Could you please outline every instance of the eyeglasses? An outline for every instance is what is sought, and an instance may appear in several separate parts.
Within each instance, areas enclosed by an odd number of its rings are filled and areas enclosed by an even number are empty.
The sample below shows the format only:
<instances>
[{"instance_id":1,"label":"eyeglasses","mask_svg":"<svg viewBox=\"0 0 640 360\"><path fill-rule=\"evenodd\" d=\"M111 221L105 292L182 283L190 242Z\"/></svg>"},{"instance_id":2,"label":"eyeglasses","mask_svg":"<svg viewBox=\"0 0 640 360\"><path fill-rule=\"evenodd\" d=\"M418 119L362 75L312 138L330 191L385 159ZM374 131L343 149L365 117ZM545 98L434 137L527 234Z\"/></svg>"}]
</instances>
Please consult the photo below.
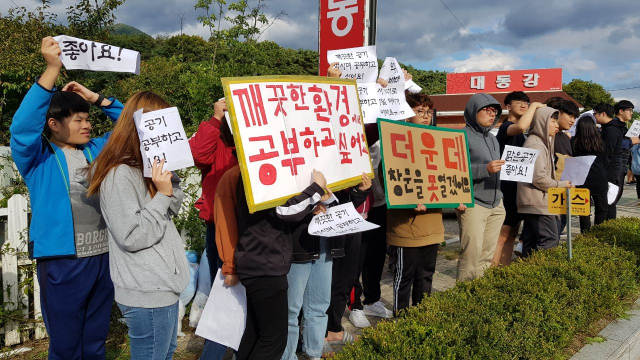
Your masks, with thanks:
<instances>
[{"instance_id":1,"label":"eyeglasses","mask_svg":"<svg viewBox=\"0 0 640 360\"><path fill-rule=\"evenodd\" d=\"M632 113L633 113L634 109L632 108L628 108L623 110L624 111L628 111Z\"/></svg>"},{"instance_id":2,"label":"eyeglasses","mask_svg":"<svg viewBox=\"0 0 640 360\"><path fill-rule=\"evenodd\" d=\"M430 117L434 115L434 111L432 110L424 111L426 110L417 110L415 112L417 116L425 118L426 117Z\"/></svg>"},{"instance_id":3,"label":"eyeglasses","mask_svg":"<svg viewBox=\"0 0 640 360\"><path fill-rule=\"evenodd\" d=\"M486 113L490 115L494 115L498 112L496 108L492 107L485 107L478 111L480 112L484 111Z\"/></svg>"},{"instance_id":4,"label":"eyeglasses","mask_svg":"<svg viewBox=\"0 0 640 360\"><path fill-rule=\"evenodd\" d=\"M522 100L518 100L516 101L512 101L511 104L513 106L525 106L526 104L527 108L530 104L529 102L521 101Z\"/></svg>"}]
</instances>

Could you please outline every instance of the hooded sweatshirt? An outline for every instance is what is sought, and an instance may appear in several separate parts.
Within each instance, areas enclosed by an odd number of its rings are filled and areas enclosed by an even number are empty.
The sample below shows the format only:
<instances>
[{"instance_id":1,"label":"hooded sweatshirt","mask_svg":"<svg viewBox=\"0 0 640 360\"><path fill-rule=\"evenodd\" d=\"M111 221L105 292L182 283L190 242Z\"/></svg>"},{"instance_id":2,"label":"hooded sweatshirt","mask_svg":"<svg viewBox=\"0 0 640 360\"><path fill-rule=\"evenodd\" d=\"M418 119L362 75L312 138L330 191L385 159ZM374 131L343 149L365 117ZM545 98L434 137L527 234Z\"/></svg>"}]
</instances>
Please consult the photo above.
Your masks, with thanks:
<instances>
[{"instance_id":1,"label":"hooded sweatshirt","mask_svg":"<svg viewBox=\"0 0 640 360\"><path fill-rule=\"evenodd\" d=\"M474 187L474 195L475 203L486 208L494 208L499 205L502 198L502 193L500 189L500 183L499 172L490 175L486 165L491 161L500 159L500 147L496 137L489 132L497 123L502 111L501 104L488 94L474 94L467 103L464 113L466 125L464 129L467 134L471 168L472 172ZM492 124L488 127L484 127L477 123L476 117L479 110L490 105L498 109L498 111Z\"/></svg>"},{"instance_id":2,"label":"hooded sweatshirt","mask_svg":"<svg viewBox=\"0 0 640 360\"><path fill-rule=\"evenodd\" d=\"M548 129L552 116L557 110L547 107L536 109L531 125L531 129L523 147L533 149L538 149L540 153L534 165L533 181L531 184L527 183L518 182L517 198L518 212L524 214L552 215L548 210L548 204L547 193L549 188L556 187L566 187L567 182L556 180L554 161L554 136L548 136Z\"/></svg>"},{"instance_id":3,"label":"hooded sweatshirt","mask_svg":"<svg viewBox=\"0 0 640 360\"><path fill-rule=\"evenodd\" d=\"M627 170L623 166L623 161L626 165L628 155L622 145L624 139L624 135L627 130L625 124L616 118L607 123L601 125L601 135L605 145L604 162L607 181L620 186L620 173Z\"/></svg>"}]
</instances>

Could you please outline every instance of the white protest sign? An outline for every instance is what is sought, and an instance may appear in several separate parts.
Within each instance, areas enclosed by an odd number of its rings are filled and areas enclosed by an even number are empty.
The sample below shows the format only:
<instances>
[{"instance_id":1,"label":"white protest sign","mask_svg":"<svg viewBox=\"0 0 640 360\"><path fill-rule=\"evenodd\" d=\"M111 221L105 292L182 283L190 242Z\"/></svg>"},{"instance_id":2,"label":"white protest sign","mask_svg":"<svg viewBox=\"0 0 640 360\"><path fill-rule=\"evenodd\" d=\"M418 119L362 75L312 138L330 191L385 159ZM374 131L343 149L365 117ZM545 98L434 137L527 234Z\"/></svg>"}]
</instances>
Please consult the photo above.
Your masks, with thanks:
<instances>
[{"instance_id":1,"label":"white protest sign","mask_svg":"<svg viewBox=\"0 0 640 360\"><path fill-rule=\"evenodd\" d=\"M335 191L359 184L363 172L374 177L369 156L355 80L304 76L266 76L262 77L222 78L246 195L249 211L253 212L284 204L288 198L301 192L311 184L311 176L314 169L322 171L331 190Z\"/></svg>"},{"instance_id":2,"label":"white protest sign","mask_svg":"<svg viewBox=\"0 0 640 360\"><path fill-rule=\"evenodd\" d=\"M632 125L629 129L625 135L625 137L636 137L640 136L640 121L636 120L637 121L634 121Z\"/></svg>"},{"instance_id":3,"label":"white protest sign","mask_svg":"<svg viewBox=\"0 0 640 360\"><path fill-rule=\"evenodd\" d=\"M223 284L225 277L219 268L211 289L210 294L195 332L199 336L231 348L237 351L245 330L247 310L246 288L240 283L228 288Z\"/></svg>"},{"instance_id":4,"label":"white protest sign","mask_svg":"<svg viewBox=\"0 0 640 360\"><path fill-rule=\"evenodd\" d=\"M338 67L342 73L341 78L354 79L359 83L375 83L378 75L378 65L375 45L374 46L359 47L347 49L331 50L327 52L328 64L339 62Z\"/></svg>"},{"instance_id":5,"label":"white protest sign","mask_svg":"<svg viewBox=\"0 0 640 360\"><path fill-rule=\"evenodd\" d=\"M123 72L131 73L139 75L140 71L140 56L139 52L97 42L90 41L64 35L53 37L59 44L61 50L61 54L60 58L65 68L69 70L74 70L78 69L96 71Z\"/></svg>"},{"instance_id":6,"label":"white protest sign","mask_svg":"<svg viewBox=\"0 0 640 360\"><path fill-rule=\"evenodd\" d=\"M413 94L418 93L423 89L412 80L409 80L405 82L405 90L408 91Z\"/></svg>"},{"instance_id":7,"label":"white protest sign","mask_svg":"<svg viewBox=\"0 0 640 360\"><path fill-rule=\"evenodd\" d=\"M379 112L380 105L379 105L377 89L379 85L375 83L368 83L366 84L358 84L358 90L359 96L360 106L363 116L363 120L365 124L376 123Z\"/></svg>"},{"instance_id":8,"label":"white protest sign","mask_svg":"<svg viewBox=\"0 0 640 360\"><path fill-rule=\"evenodd\" d=\"M578 157L570 157L565 159L565 166L560 181L571 181L572 185L579 186L583 185L586 180L588 174L592 164L596 158L596 156L582 156Z\"/></svg>"},{"instance_id":9,"label":"white protest sign","mask_svg":"<svg viewBox=\"0 0 640 360\"><path fill-rule=\"evenodd\" d=\"M620 188L616 185L609 182L608 183L608 191L607 195L608 205L612 205L617 197L619 189Z\"/></svg>"},{"instance_id":10,"label":"white protest sign","mask_svg":"<svg viewBox=\"0 0 640 360\"><path fill-rule=\"evenodd\" d=\"M326 214L319 214L313 217L308 228L308 233L312 235L330 237L366 231L378 228L379 226L364 220L354 207L352 202L328 208Z\"/></svg>"},{"instance_id":11,"label":"white protest sign","mask_svg":"<svg viewBox=\"0 0 640 360\"><path fill-rule=\"evenodd\" d=\"M502 156L502 160L505 160L505 164L501 167L500 178L501 181L514 181L528 183L532 183L535 162L540 152L539 150L506 145Z\"/></svg>"},{"instance_id":12,"label":"white protest sign","mask_svg":"<svg viewBox=\"0 0 640 360\"><path fill-rule=\"evenodd\" d=\"M379 107L378 117L394 120L403 120L415 116L415 114L406 102L404 93L405 85L404 75L400 66L396 59L391 57L387 57L380 71L379 77L389 83L385 88L378 84L377 88Z\"/></svg>"},{"instance_id":13,"label":"white protest sign","mask_svg":"<svg viewBox=\"0 0 640 360\"><path fill-rule=\"evenodd\" d=\"M151 177L152 171L152 166L155 160L165 160L165 164L162 170L172 171L192 166L194 166L194 162L185 132L176 106L146 113L142 113L142 108L134 113L134 119L141 144L140 147L144 164L144 177Z\"/></svg>"}]
</instances>

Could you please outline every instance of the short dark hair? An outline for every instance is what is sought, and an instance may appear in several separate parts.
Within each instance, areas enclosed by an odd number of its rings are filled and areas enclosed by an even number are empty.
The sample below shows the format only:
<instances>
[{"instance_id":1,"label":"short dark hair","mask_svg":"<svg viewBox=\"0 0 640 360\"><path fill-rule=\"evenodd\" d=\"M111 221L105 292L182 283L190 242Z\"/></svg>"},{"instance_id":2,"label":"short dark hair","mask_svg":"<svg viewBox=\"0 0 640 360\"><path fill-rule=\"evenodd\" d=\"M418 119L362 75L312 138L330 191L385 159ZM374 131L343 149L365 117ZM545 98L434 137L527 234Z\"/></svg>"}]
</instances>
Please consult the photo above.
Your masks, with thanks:
<instances>
[{"instance_id":1,"label":"short dark hair","mask_svg":"<svg viewBox=\"0 0 640 360\"><path fill-rule=\"evenodd\" d=\"M605 103L600 103L593 107L594 113L602 113L604 112L608 117L613 118L614 114L614 108L612 105Z\"/></svg>"},{"instance_id":2,"label":"short dark hair","mask_svg":"<svg viewBox=\"0 0 640 360\"><path fill-rule=\"evenodd\" d=\"M529 103L530 103L530 98L524 92L520 91L513 91L506 95L505 99L504 100L504 104L505 106L511 104L512 101L523 101Z\"/></svg>"},{"instance_id":3,"label":"short dark hair","mask_svg":"<svg viewBox=\"0 0 640 360\"><path fill-rule=\"evenodd\" d=\"M614 111L615 115L618 115L620 111L620 110L624 110L629 108L634 109L634 107L633 103L627 100L620 100L622 101L618 101L614 106Z\"/></svg>"},{"instance_id":4,"label":"short dark hair","mask_svg":"<svg viewBox=\"0 0 640 360\"><path fill-rule=\"evenodd\" d=\"M580 114L579 109L576 103L572 101L566 99L558 98L553 97L549 99L545 102L547 106L560 111L561 113L565 113L571 115L575 118L578 118ZM555 99L560 99L556 101Z\"/></svg>"},{"instance_id":5,"label":"short dark hair","mask_svg":"<svg viewBox=\"0 0 640 360\"><path fill-rule=\"evenodd\" d=\"M73 92L65 91L56 91L52 97L46 115L46 120L52 118L60 122L76 113L89 113L90 109L89 103L79 95ZM49 133L48 122L45 122L45 132Z\"/></svg>"},{"instance_id":6,"label":"short dark hair","mask_svg":"<svg viewBox=\"0 0 640 360\"><path fill-rule=\"evenodd\" d=\"M428 109L433 109L433 102L429 97L428 95L421 93L413 93L415 94L410 94L406 95L406 101L411 108L414 108L418 106L426 106L430 108Z\"/></svg>"},{"instance_id":7,"label":"short dark hair","mask_svg":"<svg viewBox=\"0 0 640 360\"><path fill-rule=\"evenodd\" d=\"M559 111L555 111L551 116L551 118L556 119L554 120L558 120L559 118L559 113L560 113Z\"/></svg>"},{"instance_id":8,"label":"short dark hair","mask_svg":"<svg viewBox=\"0 0 640 360\"><path fill-rule=\"evenodd\" d=\"M543 103L549 107L556 109L557 109L557 106L564 100L562 97L557 96L553 97L550 97Z\"/></svg>"}]
</instances>

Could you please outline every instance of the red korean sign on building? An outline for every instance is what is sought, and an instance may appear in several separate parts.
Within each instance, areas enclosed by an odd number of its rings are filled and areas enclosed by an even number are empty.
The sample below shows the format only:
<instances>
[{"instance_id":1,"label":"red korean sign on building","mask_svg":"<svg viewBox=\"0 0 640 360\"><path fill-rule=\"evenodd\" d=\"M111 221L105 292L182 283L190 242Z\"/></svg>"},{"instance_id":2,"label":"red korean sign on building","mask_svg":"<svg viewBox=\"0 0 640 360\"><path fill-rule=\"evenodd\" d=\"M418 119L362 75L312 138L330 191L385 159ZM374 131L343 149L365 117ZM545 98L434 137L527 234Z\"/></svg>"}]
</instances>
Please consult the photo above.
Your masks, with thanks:
<instances>
[{"instance_id":1,"label":"red korean sign on building","mask_svg":"<svg viewBox=\"0 0 640 360\"><path fill-rule=\"evenodd\" d=\"M322 171L331 190L336 191L361 183L363 172L374 178L358 98L358 91L354 80L309 76L266 76L259 77L222 78L232 129L249 210L253 212L281 205L292 196L301 192L311 184L313 169Z\"/></svg>"},{"instance_id":2,"label":"red korean sign on building","mask_svg":"<svg viewBox=\"0 0 640 360\"><path fill-rule=\"evenodd\" d=\"M555 91L562 90L562 68L555 68L553 69L513 70L485 72L461 73L451 73L447 74L447 94L491 93L518 91Z\"/></svg>"},{"instance_id":3,"label":"red korean sign on building","mask_svg":"<svg viewBox=\"0 0 640 360\"><path fill-rule=\"evenodd\" d=\"M365 13L366 0L320 0L319 33L319 76L326 76L328 67L327 58L327 51L332 50L360 47L364 45Z\"/></svg>"}]
</instances>

